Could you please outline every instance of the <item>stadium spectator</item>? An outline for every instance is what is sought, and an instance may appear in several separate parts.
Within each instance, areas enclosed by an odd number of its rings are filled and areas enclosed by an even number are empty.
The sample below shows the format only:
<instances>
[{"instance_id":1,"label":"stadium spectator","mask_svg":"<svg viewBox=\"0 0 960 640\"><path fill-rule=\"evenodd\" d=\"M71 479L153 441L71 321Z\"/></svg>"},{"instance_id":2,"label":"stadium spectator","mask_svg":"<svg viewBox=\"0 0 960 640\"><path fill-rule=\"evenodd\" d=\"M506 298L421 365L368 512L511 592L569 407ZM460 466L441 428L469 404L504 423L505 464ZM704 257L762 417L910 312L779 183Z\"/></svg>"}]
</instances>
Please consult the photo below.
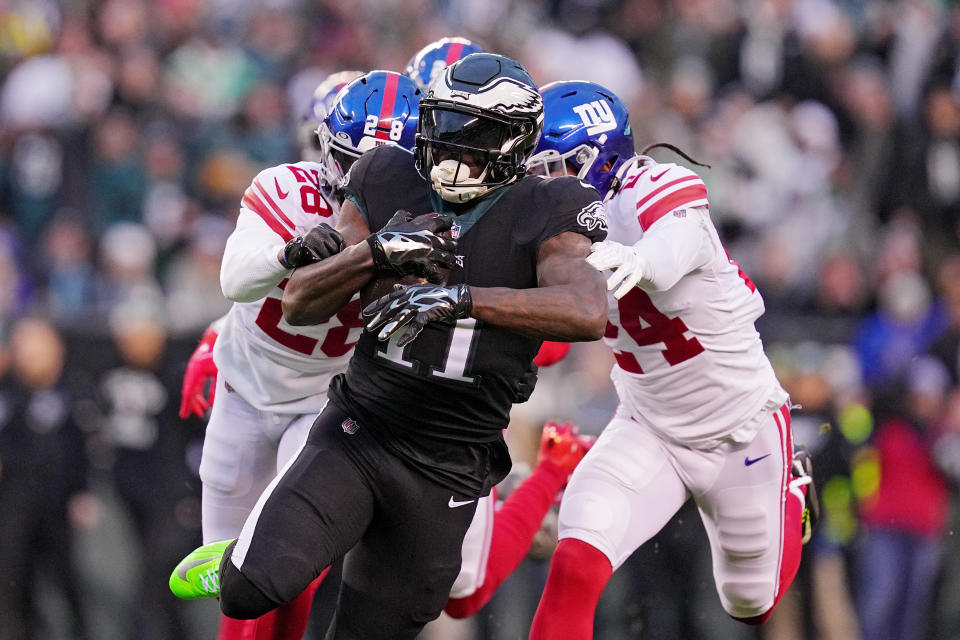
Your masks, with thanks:
<instances>
[{"instance_id":1,"label":"stadium spectator","mask_svg":"<svg viewBox=\"0 0 960 640\"><path fill-rule=\"evenodd\" d=\"M929 611L941 559L948 507L948 489L946 480L932 458L932 447L937 438L950 379L943 365L936 359L924 357L914 361L904 373L902 396L896 389L888 399L889 407L880 402L876 412L884 416L873 441L878 459L879 485L862 505L864 532L858 553L856 598L864 640L907 640L925 637L930 627Z\"/></svg>"},{"instance_id":2,"label":"stadium spectator","mask_svg":"<svg viewBox=\"0 0 960 640\"><path fill-rule=\"evenodd\" d=\"M73 558L74 542L69 505L87 490L87 462L85 436L78 422L77 407L86 392L64 368L66 354L62 336L45 320L33 316L18 320L10 334L10 373L6 377L0 371L0 510L4 515L0 520L0 569L5 577L0 583L0 637L13 640L26 640L62 632L74 637L84 637L86 630L82 593ZM39 584L51 584L65 604L65 619L54 623L53 630L40 614L43 604L36 599Z\"/></svg>"}]
</instances>

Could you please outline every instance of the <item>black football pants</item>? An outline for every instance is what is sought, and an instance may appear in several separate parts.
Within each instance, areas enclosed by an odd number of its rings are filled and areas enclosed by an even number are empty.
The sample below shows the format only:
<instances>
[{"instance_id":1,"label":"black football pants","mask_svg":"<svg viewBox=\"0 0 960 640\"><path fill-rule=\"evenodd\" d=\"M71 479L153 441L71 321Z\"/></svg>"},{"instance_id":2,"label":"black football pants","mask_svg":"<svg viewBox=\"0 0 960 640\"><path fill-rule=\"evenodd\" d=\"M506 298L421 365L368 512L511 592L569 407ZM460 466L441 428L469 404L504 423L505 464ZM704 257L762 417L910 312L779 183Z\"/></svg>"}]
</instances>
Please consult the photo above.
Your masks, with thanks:
<instances>
[{"instance_id":1,"label":"black football pants","mask_svg":"<svg viewBox=\"0 0 960 640\"><path fill-rule=\"evenodd\" d=\"M236 544L227 551L221 570L221 609L230 617L245 619L257 617L293 599L326 567L346 553L336 615L326 638L338 640L362 640L414 638L426 623L440 615L460 567L462 540L472 519L478 496L456 495L413 470L388 451L361 425L358 429L340 409L329 403L314 424L304 448L263 494Z\"/></svg>"}]
</instances>

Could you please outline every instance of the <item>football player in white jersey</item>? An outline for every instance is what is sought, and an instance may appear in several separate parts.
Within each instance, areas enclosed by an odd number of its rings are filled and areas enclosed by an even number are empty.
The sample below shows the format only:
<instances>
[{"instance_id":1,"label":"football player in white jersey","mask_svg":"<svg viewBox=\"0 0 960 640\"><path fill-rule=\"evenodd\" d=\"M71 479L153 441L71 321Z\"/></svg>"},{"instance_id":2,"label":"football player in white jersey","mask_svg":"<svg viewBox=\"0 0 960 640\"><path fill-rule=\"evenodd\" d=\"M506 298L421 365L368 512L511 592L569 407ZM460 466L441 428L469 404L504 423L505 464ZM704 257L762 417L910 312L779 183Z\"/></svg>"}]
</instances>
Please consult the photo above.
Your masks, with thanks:
<instances>
[{"instance_id":1,"label":"football player in white jersey","mask_svg":"<svg viewBox=\"0 0 960 640\"><path fill-rule=\"evenodd\" d=\"M716 587L726 612L749 625L764 622L797 573L802 542L809 536L815 502L806 452L794 455L790 429L790 403L766 356L754 324L765 308L756 286L726 253L710 218L706 187L696 173L676 164L662 164L634 151L627 110L614 94L593 82L558 82L542 88L546 121L537 152L528 165L535 172L551 175L575 174L604 194L608 239L593 245L588 263L608 274L609 324L604 338L617 359L611 375L621 402L615 414L572 477L560 507L558 544L530 638L591 638L596 603L611 574L642 544L656 534L690 497L697 503L710 541Z\"/></svg>"},{"instance_id":2,"label":"football player in white jersey","mask_svg":"<svg viewBox=\"0 0 960 640\"><path fill-rule=\"evenodd\" d=\"M333 108L338 92L351 81L361 76L364 72L347 70L331 74L315 88L308 107L302 116L297 129L297 139L302 160L317 163L320 174L320 190L325 200L335 211L339 211L339 200L336 193L336 181L331 179L332 170L324 161L323 147L318 132L320 125ZM203 417L212 405L215 396L217 369L213 359L213 348L226 316L210 324L205 331L187 366L182 386L182 398L179 414L182 419L192 415Z\"/></svg>"},{"instance_id":3,"label":"football player in white jersey","mask_svg":"<svg viewBox=\"0 0 960 640\"><path fill-rule=\"evenodd\" d=\"M236 228L226 244L221 270L222 290L235 303L218 328L210 327L187 368L181 414L205 412L204 378L218 373L201 461L203 543L236 537L264 488L301 446L314 419L326 402L329 379L344 369L362 328L359 298L349 304L327 323L305 327L291 327L282 320L281 299L283 288L293 269L319 260L340 250L338 234L333 230L340 205L332 194L331 171L341 171L340 163L332 167L313 159L262 170L244 194ZM344 164L362 152L362 143L377 144L380 137L363 133L367 109L374 109L381 125L401 134L393 142L412 147L420 92L408 78L397 73L378 71L363 76L365 83L336 105L360 126L343 128L347 140L340 141ZM222 617L219 638L300 638L305 628L312 589L296 600L259 620L243 621ZM336 74L318 88L315 105L328 117L330 94L344 87L344 74ZM389 102L389 110L381 113L383 104Z\"/></svg>"}]
</instances>

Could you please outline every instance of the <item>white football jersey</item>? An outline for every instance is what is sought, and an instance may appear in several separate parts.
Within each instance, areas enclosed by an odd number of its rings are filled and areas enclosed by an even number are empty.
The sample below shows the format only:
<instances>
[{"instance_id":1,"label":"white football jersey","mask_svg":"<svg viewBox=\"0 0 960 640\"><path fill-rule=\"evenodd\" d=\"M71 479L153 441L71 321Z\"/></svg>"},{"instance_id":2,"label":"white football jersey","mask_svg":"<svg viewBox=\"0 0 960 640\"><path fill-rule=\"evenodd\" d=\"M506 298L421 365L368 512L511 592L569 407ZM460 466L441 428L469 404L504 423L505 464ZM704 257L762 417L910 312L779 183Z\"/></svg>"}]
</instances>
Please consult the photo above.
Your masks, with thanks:
<instances>
[{"instance_id":1,"label":"white football jersey","mask_svg":"<svg viewBox=\"0 0 960 640\"><path fill-rule=\"evenodd\" d=\"M279 263L278 253L289 240L324 222L334 227L340 209L321 193L320 165L312 161L281 165L262 171L244 194L236 228L227 243L221 269L221 284L225 295L235 301L214 347L214 360L223 379L250 404L261 410L286 413L314 413L322 409L330 379L345 368L353 348L362 331L359 296L355 298L330 321L318 325L293 327L282 318L281 298L287 279L292 272Z\"/></svg>"},{"instance_id":2,"label":"white football jersey","mask_svg":"<svg viewBox=\"0 0 960 640\"><path fill-rule=\"evenodd\" d=\"M771 399L777 407L787 399L765 354L754 321L764 313L764 303L754 284L727 255L710 218L706 187L695 172L674 164L659 164L645 158L648 164L635 164L625 171L618 194L607 202L608 240L631 246L645 259L643 280L619 301L609 294L609 321L605 337L617 360L612 377L622 404L633 418L651 426L669 439L692 446L711 446L726 436L742 443L751 440L762 423L760 413Z\"/></svg>"}]
</instances>

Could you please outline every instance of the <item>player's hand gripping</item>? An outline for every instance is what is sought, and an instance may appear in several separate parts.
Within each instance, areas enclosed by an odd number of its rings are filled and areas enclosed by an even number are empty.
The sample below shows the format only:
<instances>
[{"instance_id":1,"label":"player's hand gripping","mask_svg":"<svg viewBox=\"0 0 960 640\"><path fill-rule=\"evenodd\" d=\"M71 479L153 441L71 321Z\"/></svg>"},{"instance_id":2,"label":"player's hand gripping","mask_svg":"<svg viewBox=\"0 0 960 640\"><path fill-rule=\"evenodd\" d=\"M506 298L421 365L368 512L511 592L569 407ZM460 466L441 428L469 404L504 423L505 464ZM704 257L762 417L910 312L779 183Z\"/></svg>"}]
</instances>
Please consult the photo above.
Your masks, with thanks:
<instances>
[{"instance_id":1,"label":"player's hand gripping","mask_svg":"<svg viewBox=\"0 0 960 640\"><path fill-rule=\"evenodd\" d=\"M320 223L308 231L305 236L297 236L287 243L281 253L281 261L289 270L318 262L342 251L344 247L344 242L340 233L325 223Z\"/></svg>"},{"instance_id":2,"label":"player's hand gripping","mask_svg":"<svg viewBox=\"0 0 960 640\"><path fill-rule=\"evenodd\" d=\"M205 413L213 405L216 385L217 368L213 360L212 350L218 335L214 329L208 327L203 334L200 342L189 359L187 364L182 387L182 398L179 413L179 418L186 418L192 414L198 417L203 417ZM210 381L209 393L205 395L205 386Z\"/></svg>"},{"instance_id":3,"label":"player's hand gripping","mask_svg":"<svg viewBox=\"0 0 960 640\"><path fill-rule=\"evenodd\" d=\"M443 283L443 274L440 267L450 269L455 263L456 240L439 235L452 229L453 219L439 213L417 216L400 209L380 231L370 235L367 239L372 251L375 266L378 272L394 275L414 274L436 284Z\"/></svg>"},{"instance_id":4,"label":"player's hand gripping","mask_svg":"<svg viewBox=\"0 0 960 640\"><path fill-rule=\"evenodd\" d=\"M636 252L633 247L624 245L613 241L604 241L591 244L591 255L586 258L587 262L599 271L613 269L613 274L607 279L607 290L615 290L614 294L615 298L619 299L623 297L645 277L643 266L645 262Z\"/></svg>"},{"instance_id":5,"label":"player's hand gripping","mask_svg":"<svg viewBox=\"0 0 960 640\"><path fill-rule=\"evenodd\" d=\"M445 287L432 285L396 285L391 293L369 304L363 311L367 331L378 332L378 340L383 341L389 340L392 335L402 328L406 327L397 344L402 347L414 339L428 322L455 323L457 319L469 317L472 310L472 300L469 288L466 284Z\"/></svg>"}]
</instances>

